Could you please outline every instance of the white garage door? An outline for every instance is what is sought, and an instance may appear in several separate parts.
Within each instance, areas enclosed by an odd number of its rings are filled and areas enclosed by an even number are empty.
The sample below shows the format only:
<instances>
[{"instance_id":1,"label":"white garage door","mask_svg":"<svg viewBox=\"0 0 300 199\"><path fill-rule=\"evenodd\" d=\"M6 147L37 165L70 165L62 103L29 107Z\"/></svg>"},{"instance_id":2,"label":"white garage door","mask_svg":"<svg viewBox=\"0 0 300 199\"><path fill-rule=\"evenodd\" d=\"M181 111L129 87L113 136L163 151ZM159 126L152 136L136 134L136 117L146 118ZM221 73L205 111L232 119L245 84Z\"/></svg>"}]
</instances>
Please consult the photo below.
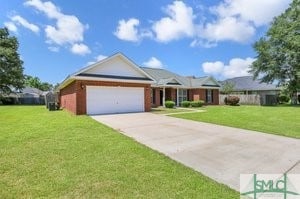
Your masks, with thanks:
<instances>
[{"instance_id":1,"label":"white garage door","mask_svg":"<svg viewBox=\"0 0 300 199\"><path fill-rule=\"evenodd\" d=\"M103 114L116 113L137 112L144 112L144 88L128 87L111 87L91 86L87 86L86 94L87 100L86 99L87 107L87 114Z\"/></svg>"}]
</instances>

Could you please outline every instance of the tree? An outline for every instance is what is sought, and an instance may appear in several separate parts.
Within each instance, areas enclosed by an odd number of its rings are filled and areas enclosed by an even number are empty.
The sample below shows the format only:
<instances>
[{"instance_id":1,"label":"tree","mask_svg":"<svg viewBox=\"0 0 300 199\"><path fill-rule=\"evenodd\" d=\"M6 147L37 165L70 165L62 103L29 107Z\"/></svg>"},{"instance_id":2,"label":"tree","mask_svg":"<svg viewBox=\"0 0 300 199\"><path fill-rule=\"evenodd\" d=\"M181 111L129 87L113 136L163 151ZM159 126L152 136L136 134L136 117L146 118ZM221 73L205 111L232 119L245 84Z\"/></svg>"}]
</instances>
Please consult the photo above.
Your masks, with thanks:
<instances>
[{"instance_id":1,"label":"tree","mask_svg":"<svg viewBox=\"0 0 300 199\"><path fill-rule=\"evenodd\" d=\"M47 82L42 82L38 77L34 77L29 75L25 75L25 86L27 86L39 89L43 91L48 91L53 89L53 85Z\"/></svg>"},{"instance_id":2,"label":"tree","mask_svg":"<svg viewBox=\"0 0 300 199\"><path fill-rule=\"evenodd\" d=\"M234 83L226 81L222 86L222 88L221 92L227 95L233 92L234 87L235 87Z\"/></svg>"},{"instance_id":3,"label":"tree","mask_svg":"<svg viewBox=\"0 0 300 199\"><path fill-rule=\"evenodd\" d=\"M16 90L22 89L24 86L24 81L23 68L22 66L23 62L20 58L20 57L18 53L18 47L19 45L16 37L10 36L9 35L7 28L0 28L0 95L5 94L7 94L11 93L13 89Z\"/></svg>"},{"instance_id":4,"label":"tree","mask_svg":"<svg viewBox=\"0 0 300 199\"><path fill-rule=\"evenodd\" d=\"M260 38L254 45L254 48L258 55L256 60L252 64L250 72L252 72L255 79L261 76L261 81L268 83L278 82L278 86L285 86L292 97L300 87L300 17L300 0L293 0L288 9L282 14L274 19L265 37Z\"/></svg>"}]
</instances>

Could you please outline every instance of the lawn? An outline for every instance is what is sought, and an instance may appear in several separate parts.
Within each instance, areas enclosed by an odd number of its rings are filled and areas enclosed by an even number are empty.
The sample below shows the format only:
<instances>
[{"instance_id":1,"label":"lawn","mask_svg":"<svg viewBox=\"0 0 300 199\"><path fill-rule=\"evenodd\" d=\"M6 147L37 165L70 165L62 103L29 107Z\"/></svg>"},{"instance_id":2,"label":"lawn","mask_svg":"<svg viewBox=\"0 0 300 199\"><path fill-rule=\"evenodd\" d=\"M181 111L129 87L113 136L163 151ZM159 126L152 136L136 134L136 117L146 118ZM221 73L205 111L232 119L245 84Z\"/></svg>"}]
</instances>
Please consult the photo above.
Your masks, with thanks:
<instances>
[{"instance_id":1,"label":"lawn","mask_svg":"<svg viewBox=\"0 0 300 199\"><path fill-rule=\"evenodd\" d=\"M281 135L296 138L300 138L300 106L206 106L206 112L183 114L171 115L174 117L182 118L191 120L200 121L217 124L234 127L258 131L279 135Z\"/></svg>"},{"instance_id":2,"label":"lawn","mask_svg":"<svg viewBox=\"0 0 300 199\"><path fill-rule=\"evenodd\" d=\"M74 116L65 111L47 111L45 107L37 106L0 106L0 186L0 198L217 198L239 198L239 193L204 176L199 173L176 162L161 154L156 152L113 130L93 120L87 116Z\"/></svg>"}]
</instances>

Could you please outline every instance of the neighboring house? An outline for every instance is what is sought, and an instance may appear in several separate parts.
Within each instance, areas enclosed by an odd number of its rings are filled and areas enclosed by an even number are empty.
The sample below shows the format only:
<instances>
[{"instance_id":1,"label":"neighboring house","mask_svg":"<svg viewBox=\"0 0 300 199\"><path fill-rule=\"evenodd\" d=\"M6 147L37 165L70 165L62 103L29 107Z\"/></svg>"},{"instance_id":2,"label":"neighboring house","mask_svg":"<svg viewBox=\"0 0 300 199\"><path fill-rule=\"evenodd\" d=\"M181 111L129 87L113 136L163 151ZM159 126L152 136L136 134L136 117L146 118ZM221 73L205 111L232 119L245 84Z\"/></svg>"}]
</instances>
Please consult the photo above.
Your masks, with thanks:
<instances>
[{"instance_id":1,"label":"neighboring house","mask_svg":"<svg viewBox=\"0 0 300 199\"><path fill-rule=\"evenodd\" d=\"M35 105L41 104L45 104L45 99L44 92L36 88L28 87L26 87L21 90L21 93L17 94L19 95L19 99L18 99L20 104L29 104L27 105L33 104L37 104Z\"/></svg>"},{"instance_id":2,"label":"neighboring house","mask_svg":"<svg viewBox=\"0 0 300 199\"><path fill-rule=\"evenodd\" d=\"M26 87L21 90L17 92L16 90L8 95L4 95L1 100L3 104L15 104L34 105L40 105L45 104L45 99L44 92L38 89L30 87Z\"/></svg>"},{"instance_id":3,"label":"neighboring house","mask_svg":"<svg viewBox=\"0 0 300 199\"><path fill-rule=\"evenodd\" d=\"M281 89L275 85L271 84L263 83L258 80L254 80L252 76L244 76L240 77L237 77L220 82L223 86L226 82L233 84L234 86L232 94L251 95L258 95L260 98L260 104L263 105L267 105L277 103L277 97Z\"/></svg>"},{"instance_id":4,"label":"neighboring house","mask_svg":"<svg viewBox=\"0 0 300 199\"><path fill-rule=\"evenodd\" d=\"M86 67L75 73L69 76L62 82L58 88L60 91L60 106L76 114L101 114L150 111L151 106L163 105L165 100L172 100L178 103L184 100L198 100L203 99L209 104L218 104L218 97L219 85L212 77L201 78L183 77L162 69L141 68L121 53L117 53L105 59Z\"/></svg>"}]
</instances>

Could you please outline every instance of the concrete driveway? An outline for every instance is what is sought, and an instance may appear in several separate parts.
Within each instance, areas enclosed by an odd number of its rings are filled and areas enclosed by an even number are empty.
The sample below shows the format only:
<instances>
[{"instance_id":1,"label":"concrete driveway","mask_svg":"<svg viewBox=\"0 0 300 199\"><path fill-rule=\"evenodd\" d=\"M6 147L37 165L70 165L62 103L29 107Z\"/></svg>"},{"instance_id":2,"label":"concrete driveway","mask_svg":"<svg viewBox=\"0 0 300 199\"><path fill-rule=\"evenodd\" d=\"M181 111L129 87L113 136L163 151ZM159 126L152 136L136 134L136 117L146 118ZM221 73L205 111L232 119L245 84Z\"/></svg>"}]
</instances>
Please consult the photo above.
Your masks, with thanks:
<instances>
[{"instance_id":1,"label":"concrete driveway","mask_svg":"<svg viewBox=\"0 0 300 199\"><path fill-rule=\"evenodd\" d=\"M113 128L147 146L162 153L179 162L198 171L207 176L217 181L225 184L238 191L239 191L239 178L240 174L264 173L268 174L281 173L287 172L300 174L300 140L296 139L262 133L217 125L174 118L167 116L150 113L132 113L127 114L92 116L92 118Z\"/></svg>"}]
</instances>

